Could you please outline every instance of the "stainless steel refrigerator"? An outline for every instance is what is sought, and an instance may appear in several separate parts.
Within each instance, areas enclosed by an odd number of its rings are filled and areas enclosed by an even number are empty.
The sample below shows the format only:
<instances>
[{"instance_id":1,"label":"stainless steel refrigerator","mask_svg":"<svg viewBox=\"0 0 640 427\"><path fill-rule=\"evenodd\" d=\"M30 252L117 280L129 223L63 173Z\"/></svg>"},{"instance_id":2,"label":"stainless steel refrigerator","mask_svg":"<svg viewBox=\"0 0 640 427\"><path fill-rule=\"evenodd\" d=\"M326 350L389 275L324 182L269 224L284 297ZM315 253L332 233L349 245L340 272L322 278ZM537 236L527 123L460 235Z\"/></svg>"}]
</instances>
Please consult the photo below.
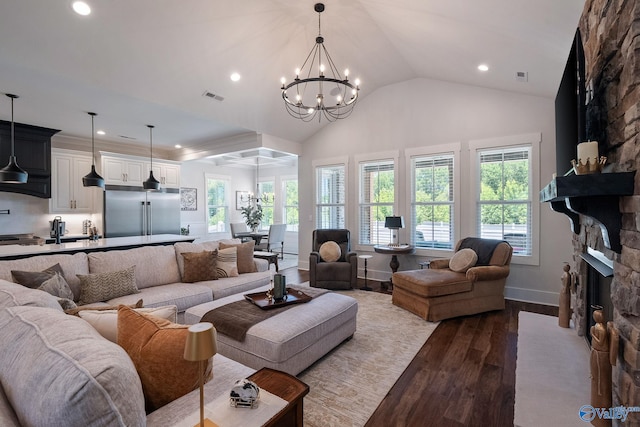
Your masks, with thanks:
<instances>
[{"instance_id":1,"label":"stainless steel refrigerator","mask_svg":"<svg viewBox=\"0 0 640 427\"><path fill-rule=\"evenodd\" d=\"M164 188L159 191L145 191L139 187L120 186L106 185L104 195L104 237L140 236L164 234L180 234L180 197L178 189Z\"/></svg>"}]
</instances>

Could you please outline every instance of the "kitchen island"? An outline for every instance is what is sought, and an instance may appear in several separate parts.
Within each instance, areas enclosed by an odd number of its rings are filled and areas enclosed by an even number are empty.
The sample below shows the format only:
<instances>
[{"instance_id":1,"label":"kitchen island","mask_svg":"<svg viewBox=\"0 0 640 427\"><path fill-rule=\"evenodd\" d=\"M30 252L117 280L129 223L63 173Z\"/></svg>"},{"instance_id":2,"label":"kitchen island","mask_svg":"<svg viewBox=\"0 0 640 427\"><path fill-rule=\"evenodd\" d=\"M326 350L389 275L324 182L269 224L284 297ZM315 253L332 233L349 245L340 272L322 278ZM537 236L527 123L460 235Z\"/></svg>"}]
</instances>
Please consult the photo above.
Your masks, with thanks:
<instances>
[{"instance_id":1,"label":"kitchen island","mask_svg":"<svg viewBox=\"0 0 640 427\"><path fill-rule=\"evenodd\" d=\"M0 259L7 260L24 258L37 255L54 254L71 254L79 252L87 252L111 250L117 249L121 250L144 246L157 245L171 245L177 242L192 242L196 237L185 236L176 234L162 234L158 235L103 238L94 241L90 240L83 240L58 244L30 245L10 245L0 246Z\"/></svg>"}]
</instances>

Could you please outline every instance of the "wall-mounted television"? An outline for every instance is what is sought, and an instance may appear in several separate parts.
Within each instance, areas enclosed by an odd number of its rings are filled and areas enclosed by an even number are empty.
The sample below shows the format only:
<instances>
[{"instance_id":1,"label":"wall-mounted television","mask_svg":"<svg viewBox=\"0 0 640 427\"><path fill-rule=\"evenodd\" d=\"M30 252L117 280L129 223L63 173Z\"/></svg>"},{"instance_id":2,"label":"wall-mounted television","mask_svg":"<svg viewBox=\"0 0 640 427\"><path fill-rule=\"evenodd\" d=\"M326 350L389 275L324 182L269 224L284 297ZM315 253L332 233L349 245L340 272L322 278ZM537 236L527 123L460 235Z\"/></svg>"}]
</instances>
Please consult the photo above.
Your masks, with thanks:
<instances>
[{"instance_id":1,"label":"wall-mounted television","mask_svg":"<svg viewBox=\"0 0 640 427\"><path fill-rule=\"evenodd\" d=\"M556 172L559 177L572 172L571 160L576 158L577 144L586 141L586 121L585 116L586 108L585 103L586 97L585 74L585 60L581 36L578 28L575 35L572 46L555 100L556 148Z\"/></svg>"}]
</instances>

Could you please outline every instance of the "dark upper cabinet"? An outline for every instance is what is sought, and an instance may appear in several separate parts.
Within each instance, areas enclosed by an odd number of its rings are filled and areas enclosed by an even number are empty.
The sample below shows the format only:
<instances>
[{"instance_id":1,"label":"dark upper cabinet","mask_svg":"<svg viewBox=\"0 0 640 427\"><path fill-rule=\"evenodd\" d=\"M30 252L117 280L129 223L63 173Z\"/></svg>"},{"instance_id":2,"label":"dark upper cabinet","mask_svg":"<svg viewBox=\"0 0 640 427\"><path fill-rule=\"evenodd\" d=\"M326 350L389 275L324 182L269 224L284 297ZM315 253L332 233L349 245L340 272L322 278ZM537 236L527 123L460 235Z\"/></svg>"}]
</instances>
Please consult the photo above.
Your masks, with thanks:
<instances>
[{"instance_id":1,"label":"dark upper cabinet","mask_svg":"<svg viewBox=\"0 0 640 427\"><path fill-rule=\"evenodd\" d=\"M0 184L0 191L20 193L43 198L51 198L51 138L58 130L17 123L15 123L15 154L18 165L29 173L27 184ZM8 164L11 151L11 122L0 120L0 169Z\"/></svg>"}]
</instances>

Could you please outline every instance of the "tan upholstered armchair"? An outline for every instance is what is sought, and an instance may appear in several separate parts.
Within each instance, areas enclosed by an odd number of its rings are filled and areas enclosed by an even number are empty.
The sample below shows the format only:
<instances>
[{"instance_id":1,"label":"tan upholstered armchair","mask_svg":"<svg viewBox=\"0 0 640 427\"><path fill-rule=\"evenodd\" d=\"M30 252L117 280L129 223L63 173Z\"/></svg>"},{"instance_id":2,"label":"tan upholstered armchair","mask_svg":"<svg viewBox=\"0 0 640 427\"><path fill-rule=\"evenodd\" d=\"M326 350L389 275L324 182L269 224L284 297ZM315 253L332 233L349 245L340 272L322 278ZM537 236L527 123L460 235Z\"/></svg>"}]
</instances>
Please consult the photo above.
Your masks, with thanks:
<instances>
[{"instance_id":1,"label":"tan upholstered armchair","mask_svg":"<svg viewBox=\"0 0 640 427\"><path fill-rule=\"evenodd\" d=\"M392 280L394 285L392 300L393 304L412 312L429 321L437 321L458 316L475 314L487 311L504 309L504 287L510 271L510 263L513 249L508 243L504 241L469 237L457 243L453 258L432 260L429 269L398 272L393 274ZM474 262L473 256L478 257Z\"/></svg>"},{"instance_id":2,"label":"tan upholstered armchair","mask_svg":"<svg viewBox=\"0 0 640 427\"><path fill-rule=\"evenodd\" d=\"M314 287L330 289L347 289L356 288L357 284L357 253L351 252L350 241L350 232L346 229L319 229L313 231L312 242L312 251L309 257L309 272L310 286ZM340 248L340 256L338 260L333 262L328 262L323 259L320 254L321 246L326 242L336 242Z\"/></svg>"}]
</instances>

